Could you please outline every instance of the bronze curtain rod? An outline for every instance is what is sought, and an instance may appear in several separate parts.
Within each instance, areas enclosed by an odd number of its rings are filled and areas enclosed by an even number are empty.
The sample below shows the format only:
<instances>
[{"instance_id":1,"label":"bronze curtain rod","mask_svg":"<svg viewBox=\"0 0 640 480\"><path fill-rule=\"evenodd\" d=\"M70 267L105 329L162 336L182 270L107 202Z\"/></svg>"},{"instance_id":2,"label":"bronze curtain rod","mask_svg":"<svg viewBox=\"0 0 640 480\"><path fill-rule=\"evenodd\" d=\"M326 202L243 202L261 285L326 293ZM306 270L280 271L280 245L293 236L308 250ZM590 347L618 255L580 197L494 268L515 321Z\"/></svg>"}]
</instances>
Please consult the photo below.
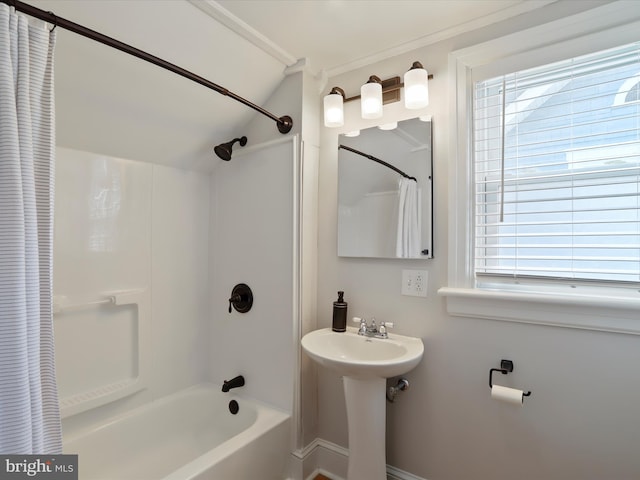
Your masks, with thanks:
<instances>
[{"instance_id":1,"label":"bronze curtain rod","mask_svg":"<svg viewBox=\"0 0 640 480\"><path fill-rule=\"evenodd\" d=\"M66 19L59 17L52 12L42 10L17 0L0 0L1 2L13 7L18 11L52 24L54 29L59 27L111 47L175 73L215 91L223 95L228 96L241 103L270 118L275 121L279 132L285 134L289 132L293 125L292 118L287 115L278 117L259 106L220 86L202 77L153 55Z\"/></svg>"},{"instance_id":2,"label":"bronze curtain rod","mask_svg":"<svg viewBox=\"0 0 640 480\"><path fill-rule=\"evenodd\" d=\"M347 150L367 158L382 165L387 167L403 176L408 179L413 180L417 182L417 178L407 175L406 173L392 165L382 160L353 148L340 144L338 148Z\"/></svg>"}]
</instances>

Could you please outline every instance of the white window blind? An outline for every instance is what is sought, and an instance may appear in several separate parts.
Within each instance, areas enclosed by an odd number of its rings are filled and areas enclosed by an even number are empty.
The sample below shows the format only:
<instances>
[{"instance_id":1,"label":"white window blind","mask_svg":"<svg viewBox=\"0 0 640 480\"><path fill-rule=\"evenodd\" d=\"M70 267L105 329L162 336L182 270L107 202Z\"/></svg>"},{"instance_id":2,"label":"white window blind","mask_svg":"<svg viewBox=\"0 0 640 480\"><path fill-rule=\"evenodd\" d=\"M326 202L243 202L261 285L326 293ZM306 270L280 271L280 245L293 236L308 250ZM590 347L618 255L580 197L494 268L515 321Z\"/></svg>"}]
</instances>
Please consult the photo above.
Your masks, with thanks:
<instances>
[{"instance_id":1,"label":"white window blind","mask_svg":"<svg viewBox=\"0 0 640 480\"><path fill-rule=\"evenodd\" d=\"M640 104L636 79L640 78L640 42L478 82L474 85L475 266L476 276L490 276L497 280L501 278L529 278L560 279L564 281L640 282Z\"/></svg>"}]
</instances>

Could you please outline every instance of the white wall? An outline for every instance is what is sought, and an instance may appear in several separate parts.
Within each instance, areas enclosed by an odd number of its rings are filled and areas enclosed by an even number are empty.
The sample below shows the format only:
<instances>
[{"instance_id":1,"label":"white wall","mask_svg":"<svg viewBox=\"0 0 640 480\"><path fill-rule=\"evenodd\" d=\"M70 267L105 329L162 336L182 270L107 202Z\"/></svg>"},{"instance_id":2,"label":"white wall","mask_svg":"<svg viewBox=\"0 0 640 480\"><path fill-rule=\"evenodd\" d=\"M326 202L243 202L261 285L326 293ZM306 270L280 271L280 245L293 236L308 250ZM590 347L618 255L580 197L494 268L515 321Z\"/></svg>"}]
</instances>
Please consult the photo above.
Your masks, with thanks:
<instances>
[{"instance_id":1,"label":"white wall","mask_svg":"<svg viewBox=\"0 0 640 480\"><path fill-rule=\"evenodd\" d=\"M206 380L209 350L206 341L210 327L207 321L209 179L207 175L65 148L57 148L54 260L54 296L65 296L67 305L103 299L105 292L132 289L144 289L148 310L144 319L134 309L108 306L88 308L55 316L56 354L61 396L97 389L104 383L135 378L139 371L138 348L146 348L141 360L149 369L138 393L65 419L65 431L89 423ZM138 321L145 321L142 339L138 335Z\"/></svg>"},{"instance_id":2,"label":"white wall","mask_svg":"<svg viewBox=\"0 0 640 480\"><path fill-rule=\"evenodd\" d=\"M451 51L564 15L572 9L594 6L583 2L560 2L532 15L524 15L506 23L452 39L330 79L329 84L342 86L347 92L354 92L371 73L385 78L404 72L414 60L420 60L435 77L430 83L431 104L425 111L433 115L434 153L434 259L425 261L337 258L336 246L337 202L337 130L323 129L321 138L319 218L318 329L331 325L331 304L337 290L344 290L349 303L349 314L397 322L395 332L423 338L426 353L421 364L407 375L412 387L387 408L387 463L427 480L495 479L637 479L640 465L638 454L637 406L640 401L640 350L635 336L451 317L446 314L443 298L436 296L437 289L447 284L448 208L449 118L449 87L447 56ZM347 447L346 415L340 377L320 368L318 391L318 437ZM490 400L487 370L498 365L501 358L513 359L516 371L504 381L509 385L533 390L522 409ZM401 270L428 269L429 279L427 299L400 296ZM406 118L411 114L394 105L387 105L382 123ZM369 125L347 109L346 131Z\"/></svg>"}]
</instances>

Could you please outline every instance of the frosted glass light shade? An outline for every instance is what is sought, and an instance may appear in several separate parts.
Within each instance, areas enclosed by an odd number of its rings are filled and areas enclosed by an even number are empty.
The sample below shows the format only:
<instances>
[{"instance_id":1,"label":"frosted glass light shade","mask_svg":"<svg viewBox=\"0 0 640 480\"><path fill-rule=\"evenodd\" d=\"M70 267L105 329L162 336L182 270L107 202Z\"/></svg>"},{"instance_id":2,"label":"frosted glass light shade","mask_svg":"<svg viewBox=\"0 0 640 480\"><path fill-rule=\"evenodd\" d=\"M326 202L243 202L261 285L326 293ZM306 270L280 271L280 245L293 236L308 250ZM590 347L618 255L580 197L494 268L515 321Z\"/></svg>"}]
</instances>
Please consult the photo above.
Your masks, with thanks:
<instances>
[{"instance_id":1,"label":"frosted glass light shade","mask_svg":"<svg viewBox=\"0 0 640 480\"><path fill-rule=\"evenodd\" d=\"M426 70L422 68L413 68L404 74L404 79L405 107L408 109L417 109L426 107L429 103L428 82L428 74Z\"/></svg>"},{"instance_id":2,"label":"frosted glass light shade","mask_svg":"<svg viewBox=\"0 0 640 480\"><path fill-rule=\"evenodd\" d=\"M334 93L336 94L329 94L324 97L324 125L327 127L339 127L344 125L344 117L343 98L341 94Z\"/></svg>"},{"instance_id":3,"label":"frosted glass light shade","mask_svg":"<svg viewBox=\"0 0 640 480\"><path fill-rule=\"evenodd\" d=\"M365 83L361 88L361 115L363 119L374 119L379 118L383 115L382 102L382 87L381 83L371 82L369 83Z\"/></svg>"},{"instance_id":4,"label":"frosted glass light shade","mask_svg":"<svg viewBox=\"0 0 640 480\"><path fill-rule=\"evenodd\" d=\"M391 123L382 124L377 127L381 130L392 130L396 128L397 128L398 123L396 122L389 122Z\"/></svg>"}]
</instances>

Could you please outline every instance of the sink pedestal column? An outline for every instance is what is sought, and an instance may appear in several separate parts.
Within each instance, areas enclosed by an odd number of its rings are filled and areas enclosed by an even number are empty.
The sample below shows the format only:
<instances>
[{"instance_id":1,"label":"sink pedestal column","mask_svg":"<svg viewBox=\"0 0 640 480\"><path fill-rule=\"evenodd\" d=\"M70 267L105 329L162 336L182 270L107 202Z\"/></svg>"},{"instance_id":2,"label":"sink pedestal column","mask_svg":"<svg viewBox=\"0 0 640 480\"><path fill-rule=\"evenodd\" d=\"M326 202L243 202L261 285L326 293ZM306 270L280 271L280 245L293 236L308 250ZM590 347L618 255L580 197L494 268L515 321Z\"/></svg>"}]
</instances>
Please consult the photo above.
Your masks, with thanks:
<instances>
[{"instance_id":1,"label":"sink pedestal column","mask_svg":"<svg viewBox=\"0 0 640 480\"><path fill-rule=\"evenodd\" d=\"M349 455L347 480L386 480L386 457L385 453L386 405L385 400L386 378L358 379L344 376L343 380L347 412L348 428Z\"/></svg>"}]
</instances>

